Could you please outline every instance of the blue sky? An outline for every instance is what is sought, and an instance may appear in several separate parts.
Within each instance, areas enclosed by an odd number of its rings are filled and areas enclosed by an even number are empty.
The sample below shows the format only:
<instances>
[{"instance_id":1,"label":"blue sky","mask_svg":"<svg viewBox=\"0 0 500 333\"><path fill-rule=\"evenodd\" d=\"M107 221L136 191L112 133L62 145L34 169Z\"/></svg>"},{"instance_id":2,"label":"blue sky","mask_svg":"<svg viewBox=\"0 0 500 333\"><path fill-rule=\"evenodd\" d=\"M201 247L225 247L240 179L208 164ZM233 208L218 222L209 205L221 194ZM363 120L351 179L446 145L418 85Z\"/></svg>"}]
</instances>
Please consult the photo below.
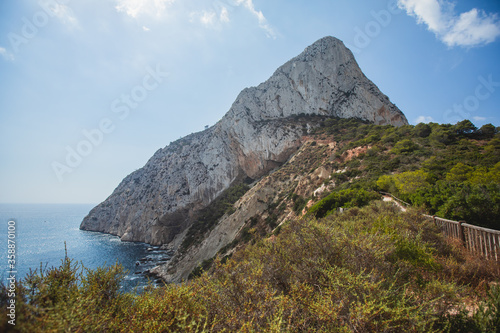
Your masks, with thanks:
<instances>
[{"instance_id":1,"label":"blue sky","mask_svg":"<svg viewBox=\"0 0 500 333\"><path fill-rule=\"evenodd\" d=\"M271 76L275 69L318 39L330 35L341 39L353 52L364 73L404 112L411 123L425 122L454 123L468 117L478 126L489 123L499 126L500 96L500 0L390 0L136 0L1 0L0 6L0 202L51 203L97 203L105 199L126 175L143 166L156 150L185 135L202 130L222 117L243 88L257 85Z\"/></svg>"}]
</instances>

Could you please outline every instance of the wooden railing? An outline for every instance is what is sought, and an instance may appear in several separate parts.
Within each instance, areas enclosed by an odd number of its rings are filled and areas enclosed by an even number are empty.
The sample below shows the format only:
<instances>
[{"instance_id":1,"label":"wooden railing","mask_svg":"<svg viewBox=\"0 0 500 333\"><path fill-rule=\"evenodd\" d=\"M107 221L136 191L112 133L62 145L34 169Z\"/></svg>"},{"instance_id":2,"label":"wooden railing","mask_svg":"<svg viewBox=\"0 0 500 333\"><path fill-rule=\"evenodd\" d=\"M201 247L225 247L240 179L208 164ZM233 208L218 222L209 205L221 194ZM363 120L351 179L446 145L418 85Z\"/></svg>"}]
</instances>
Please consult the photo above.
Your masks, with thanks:
<instances>
[{"instance_id":1,"label":"wooden railing","mask_svg":"<svg viewBox=\"0 0 500 333\"><path fill-rule=\"evenodd\" d=\"M488 259L491 259L496 261L500 261L500 231L476 226L474 225L468 224L463 221L458 222L424 214L425 217L433 220L436 225L440 227L442 231L446 236L460 240L469 251L474 252L483 256Z\"/></svg>"},{"instance_id":2,"label":"wooden railing","mask_svg":"<svg viewBox=\"0 0 500 333\"><path fill-rule=\"evenodd\" d=\"M495 230L476 226L464 223L462 225L464 229L465 241L466 247L470 250L481 254L488 259L493 259L500 262L500 231Z\"/></svg>"},{"instance_id":3,"label":"wooden railing","mask_svg":"<svg viewBox=\"0 0 500 333\"><path fill-rule=\"evenodd\" d=\"M443 234L448 237L460 240L466 249L470 251L481 255L488 259L494 260L500 263L500 231L481 227L469 224L464 221L455 221L429 215L423 214L423 216L434 221L435 224L442 230ZM402 204L409 207L410 205L389 193L383 192L378 192L385 196L389 196L395 200L397 205L403 210Z\"/></svg>"},{"instance_id":4,"label":"wooden railing","mask_svg":"<svg viewBox=\"0 0 500 333\"><path fill-rule=\"evenodd\" d=\"M440 218L435 216L425 215L424 213L424 217L428 218L433 220L435 224L439 227L446 236L453 238L462 240L463 238L463 227L461 226L461 222L459 222L442 218Z\"/></svg>"}]
</instances>

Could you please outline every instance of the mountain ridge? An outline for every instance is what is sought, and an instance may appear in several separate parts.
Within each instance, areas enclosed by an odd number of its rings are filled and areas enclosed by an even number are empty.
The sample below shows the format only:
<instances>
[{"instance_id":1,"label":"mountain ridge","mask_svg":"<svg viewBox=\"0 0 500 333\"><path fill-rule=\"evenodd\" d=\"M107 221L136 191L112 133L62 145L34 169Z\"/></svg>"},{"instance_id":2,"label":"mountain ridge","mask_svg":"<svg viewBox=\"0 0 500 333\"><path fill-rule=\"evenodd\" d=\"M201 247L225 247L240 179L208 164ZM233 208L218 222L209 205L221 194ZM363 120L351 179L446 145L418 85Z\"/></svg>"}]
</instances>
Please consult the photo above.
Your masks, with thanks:
<instances>
[{"instance_id":1,"label":"mountain ridge","mask_svg":"<svg viewBox=\"0 0 500 333\"><path fill-rule=\"evenodd\" d=\"M157 151L145 165L125 178L105 201L94 208L82 222L80 229L110 233L121 237L122 241L141 241L156 245L170 244L175 247L179 245L201 209L207 206L233 184L247 180L259 179L288 160L301 146L305 136L316 124L306 121L299 124L294 117L301 115L316 115L345 118L354 117L378 124L404 125L408 123L404 115L362 72L351 53L340 40L333 37L325 37L308 47L300 54L279 67L268 80L255 87L247 88L240 93L229 110L218 123L204 131L189 135Z\"/></svg>"}]
</instances>

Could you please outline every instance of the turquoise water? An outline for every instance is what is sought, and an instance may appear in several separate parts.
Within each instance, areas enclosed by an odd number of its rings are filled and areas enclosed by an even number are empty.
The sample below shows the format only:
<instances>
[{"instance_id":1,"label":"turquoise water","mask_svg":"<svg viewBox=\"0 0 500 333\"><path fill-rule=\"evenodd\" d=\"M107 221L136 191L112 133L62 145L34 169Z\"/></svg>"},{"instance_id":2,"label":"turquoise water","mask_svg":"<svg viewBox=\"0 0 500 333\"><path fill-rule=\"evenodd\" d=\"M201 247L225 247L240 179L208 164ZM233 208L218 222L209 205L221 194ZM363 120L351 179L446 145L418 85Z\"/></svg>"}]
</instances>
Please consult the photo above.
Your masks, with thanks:
<instances>
[{"instance_id":1,"label":"turquoise water","mask_svg":"<svg viewBox=\"0 0 500 333\"><path fill-rule=\"evenodd\" d=\"M40 264L50 267L60 265L65 256L65 242L67 250L68 257L80 262L87 268L94 268L105 265L109 266L117 262L129 271L123 283L123 291L132 291L136 285L140 288L147 284L147 278L135 272L141 269L135 265L137 261L151 253L147 251L148 245L143 243L121 242L118 237L105 234L79 230L79 226L82 220L88 213L94 205L58 204L0 204L0 276L5 283L9 270L8 255L9 220L15 220L15 226L16 276L18 280L26 276L30 269L40 269Z\"/></svg>"}]
</instances>

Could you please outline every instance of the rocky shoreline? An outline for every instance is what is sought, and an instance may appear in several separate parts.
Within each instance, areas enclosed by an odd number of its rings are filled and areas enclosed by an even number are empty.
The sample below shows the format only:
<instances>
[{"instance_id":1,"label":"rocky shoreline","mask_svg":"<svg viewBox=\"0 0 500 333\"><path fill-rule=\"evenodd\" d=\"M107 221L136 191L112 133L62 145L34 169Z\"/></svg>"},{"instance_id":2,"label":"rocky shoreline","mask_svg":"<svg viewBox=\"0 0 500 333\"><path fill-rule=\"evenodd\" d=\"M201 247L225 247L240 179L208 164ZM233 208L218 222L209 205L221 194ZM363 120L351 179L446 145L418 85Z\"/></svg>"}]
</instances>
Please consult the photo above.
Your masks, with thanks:
<instances>
[{"instance_id":1,"label":"rocky shoreline","mask_svg":"<svg viewBox=\"0 0 500 333\"><path fill-rule=\"evenodd\" d=\"M147 248L148 254L142 258L136 261L134 275L141 275L149 279L156 285L163 283L164 281L158 274L154 273L153 269L157 266L167 264L171 259L174 254L174 250L165 246L151 246Z\"/></svg>"}]
</instances>

